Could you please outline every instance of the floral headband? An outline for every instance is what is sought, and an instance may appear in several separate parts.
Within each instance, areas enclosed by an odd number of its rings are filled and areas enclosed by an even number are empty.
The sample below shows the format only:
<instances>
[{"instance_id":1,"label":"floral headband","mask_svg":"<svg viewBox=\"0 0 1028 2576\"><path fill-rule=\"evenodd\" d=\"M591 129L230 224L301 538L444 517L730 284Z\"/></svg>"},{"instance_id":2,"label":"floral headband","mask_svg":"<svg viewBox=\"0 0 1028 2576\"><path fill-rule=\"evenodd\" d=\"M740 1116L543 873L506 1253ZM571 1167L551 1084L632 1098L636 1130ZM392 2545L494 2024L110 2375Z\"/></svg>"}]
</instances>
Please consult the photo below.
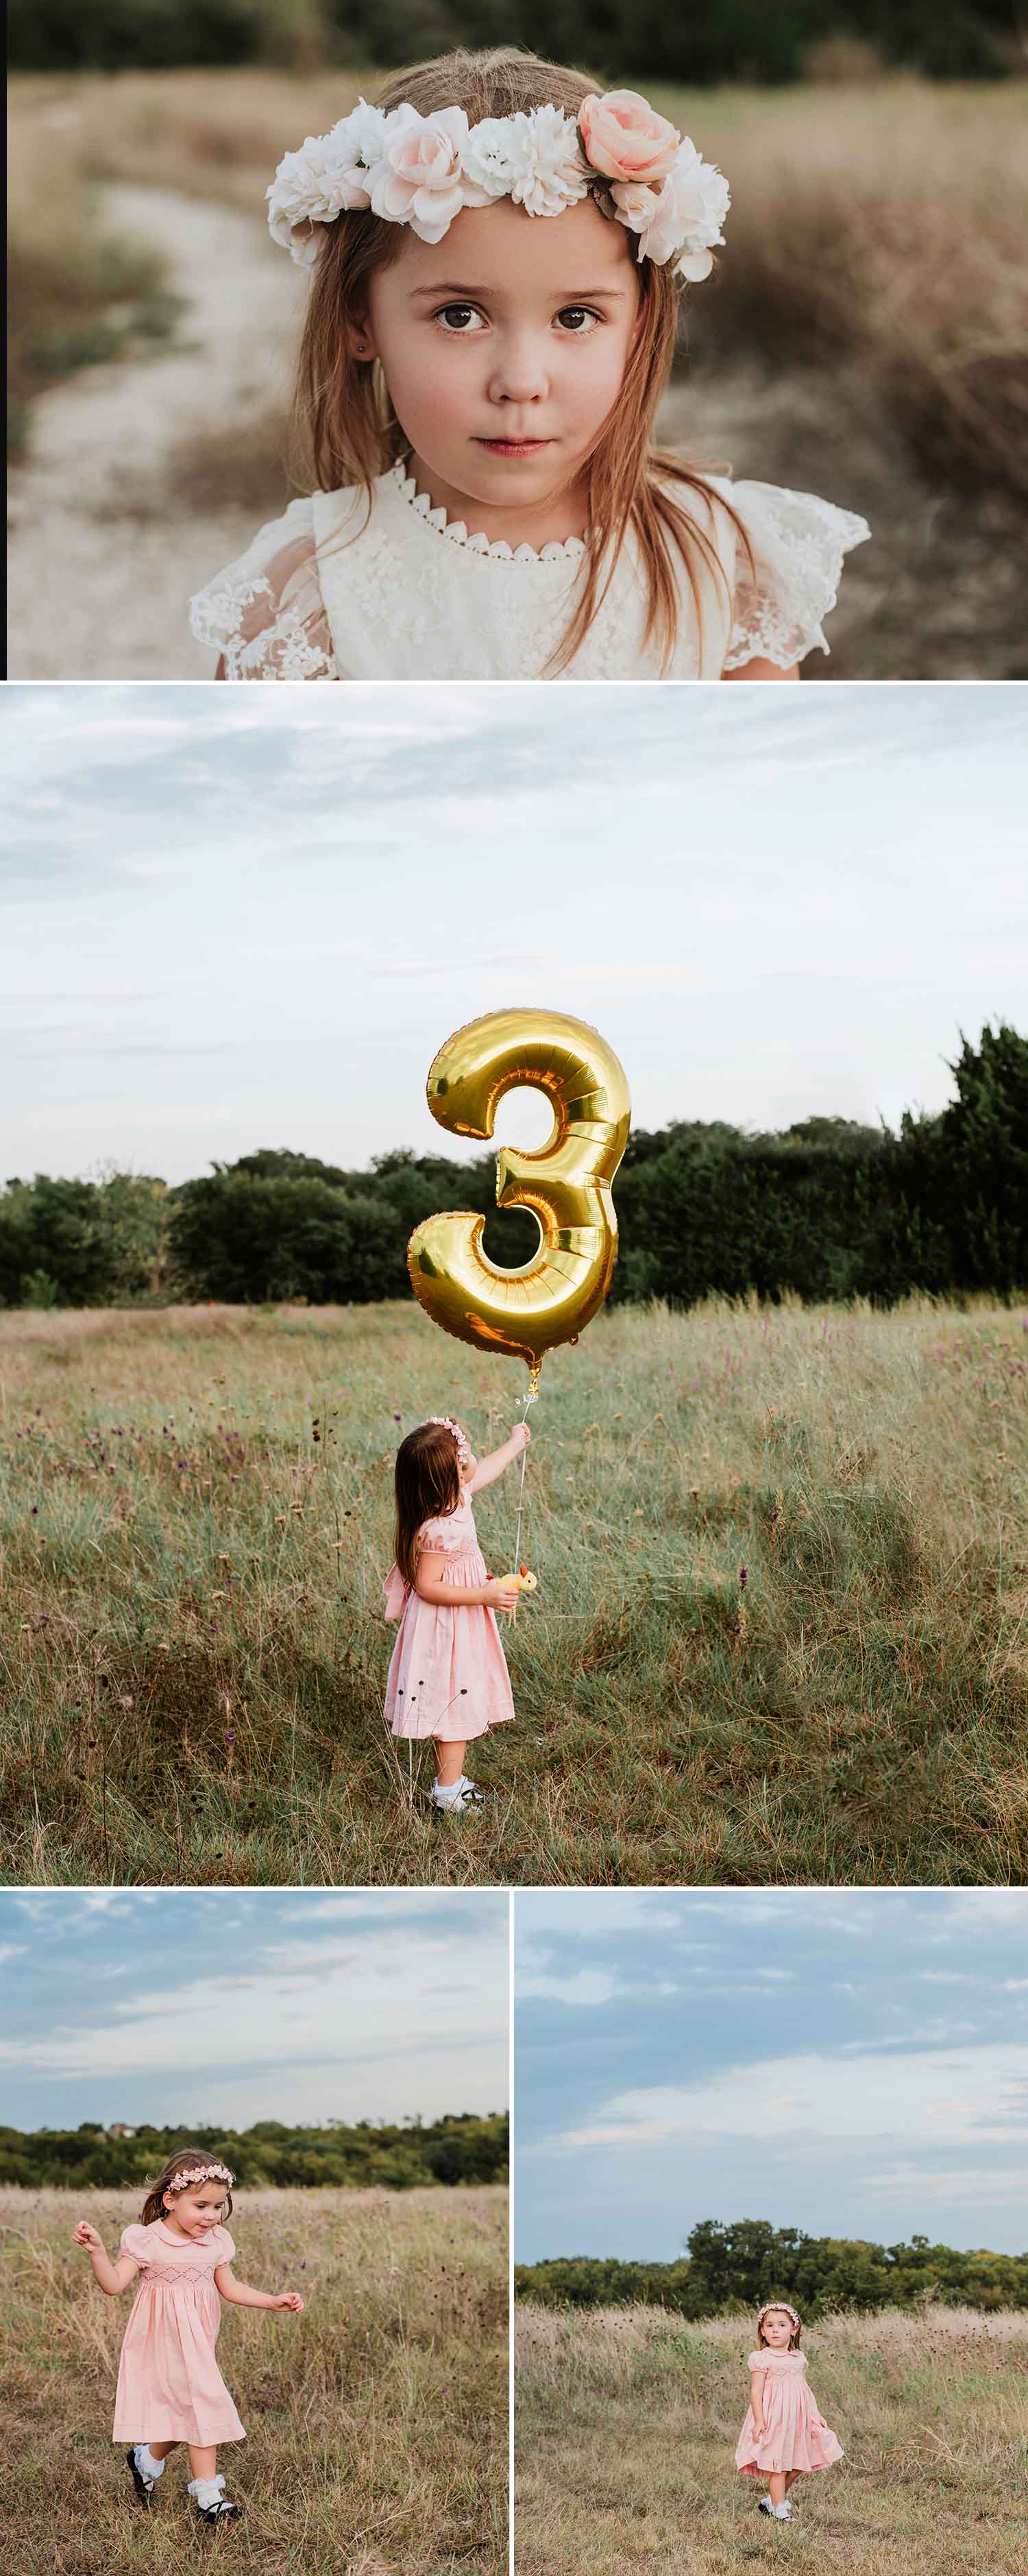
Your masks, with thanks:
<instances>
[{"instance_id":1,"label":"floral headband","mask_svg":"<svg viewBox=\"0 0 1028 2576\"><path fill-rule=\"evenodd\" d=\"M228 2168L221 2163L214 2162L197 2167L185 2169L176 2174L165 2187L168 2191L177 2192L190 2185L200 2184L209 2179L218 2179L231 2186L233 2177Z\"/></svg>"},{"instance_id":2,"label":"floral headband","mask_svg":"<svg viewBox=\"0 0 1028 2576\"><path fill-rule=\"evenodd\" d=\"M470 1467L472 1452L466 1433L461 1425L450 1417L429 1416L426 1420L446 1428L453 1436L456 1443L459 1463L462 1468Z\"/></svg>"},{"instance_id":3,"label":"floral headband","mask_svg":"<svg viewBox=\"0 0 1028 2576\"><path fill-rule=\"evenodd\" d=\"M763 2306L758 2313L757 2326L758 2332L767 2313L778 2311L785 2313L790 2319L795 2328L799 2329L801 2321L797 2311L787 2302L780 2299L772 2299Z\"/></svg>"},{"instance_id":4,"label":"floral headband","mask_svg":"<svg viewBox=\"0 0 1028 2576\"><path fill-rule=\"evenodd\" d=\"M638 235L638 258L673 265L675 274L695 283L709 276L730 202L728 183L717 168L704 162L692 142L631 89L587 96L575 118L552 103L469 126L465 110L452 105L423 116L407 101L388 112L363 100L324 137L308 137L300 149L285 155L267 192L272 237L302 266L312 266L317 253L316 226L333 223L341 213L368 210L391 223L408 224L420 240L437 245L458 213L509 196L531 215L554 216L591 193L602 212Z\"/></svg>"}]
</instances>

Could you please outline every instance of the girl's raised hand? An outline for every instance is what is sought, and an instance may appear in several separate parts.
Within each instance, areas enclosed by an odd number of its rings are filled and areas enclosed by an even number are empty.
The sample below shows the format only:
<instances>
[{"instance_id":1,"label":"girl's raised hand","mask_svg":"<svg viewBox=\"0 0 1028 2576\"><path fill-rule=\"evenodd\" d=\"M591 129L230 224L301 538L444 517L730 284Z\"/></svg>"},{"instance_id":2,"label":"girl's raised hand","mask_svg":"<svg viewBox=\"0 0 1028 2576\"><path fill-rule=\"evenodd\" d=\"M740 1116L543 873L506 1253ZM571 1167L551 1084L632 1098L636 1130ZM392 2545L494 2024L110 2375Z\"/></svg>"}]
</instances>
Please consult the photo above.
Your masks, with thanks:
<instances>
[{"instance_id":1,"label":"girl's raised hand","mask_svg":"<svg viewBox=\"0 0 1028 2576\"><path fill-rule=\"evenodd\" d=\"M102 2250L102 2239L94 2226L86 2220L81 2220L77 2223L74 2233L73 2241L82 2248Z\"/></svg>"},{"instance_id":2,"label":"girl's raised hand","mask_svg":"<svg viewBox=\"0 0 1028 2576\"><path fill-rule=\"evenodd\" d=\"M287 2310L297 2315L303 2312L304 2302L302 2296L293 2290L276 2295L272 2303L276 2309Z\"/></svg>"},{"instance_id":3,"label":"girl's raised hand","mask_svg":"<svg viewBox=\"0 0 1028 2576\"><path fill-rule=\"evenodd\" d=\"M518 1453L530 1444L531 1434L526 1423L522 1422L513 1427L511 1437L511 1444L514 1451Z\"/></svg>"}]
</instances>

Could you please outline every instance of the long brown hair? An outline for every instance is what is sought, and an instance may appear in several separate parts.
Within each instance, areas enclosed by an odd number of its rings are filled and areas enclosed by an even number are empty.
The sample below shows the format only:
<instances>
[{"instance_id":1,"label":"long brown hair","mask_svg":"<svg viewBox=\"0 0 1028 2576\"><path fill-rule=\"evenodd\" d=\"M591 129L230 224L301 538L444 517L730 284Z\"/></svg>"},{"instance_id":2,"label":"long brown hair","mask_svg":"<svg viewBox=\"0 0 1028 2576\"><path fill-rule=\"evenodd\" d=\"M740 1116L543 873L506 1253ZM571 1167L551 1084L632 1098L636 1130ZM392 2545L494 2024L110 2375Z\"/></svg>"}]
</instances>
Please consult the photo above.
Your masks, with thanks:
<instances>
[{"instance_id":1,"label":"long brown hair","mask_svg":"<svg viewBox=\"0 0 1028 2576\"><path fill-rule=\"evenodd\" d=\"M684 567L698 623L702 618L699 572L705 566L728 597L727 583L714 539L713 500L704 473L651 443L656 410L670 377L675 351L680 292L669 265L641 262L641 317L617 398L587 458L589 547L583 594L548 667L557 672L575 656L602 602L630 528L639 546L648 594L643 649L655 638L665 671L674 651L678 621L677 556ZM359 485L371 510L373 481L406 453L408 441L391 408L381 366L356 361L346 324L365 309L368 280L400 254L404 228L368 212L326 225L313 272L292 411L293 435L321 490ZM456 103L472 124L553 103L575 117L586 97L604 86L586 74L507 47L476 52L461 48L407 68L380 93L377 104L387 111L408 100L422 115ZM667 486L676 483L704 502L710 533L680 504ZM750 564L753 558L744 527L725 503Z\"/></svg>"},{"instance_id":2,"label":"long brown hair","mask_svg":"<svg viewBox=\"0 0 1028 2576\"><path fill-rule=\"evenodd\" d=\"M141 2213L141 2223L146 2226L167 2215L164 2206L164 2194L170 2187L176 2176L185 2171L210 2162L210 2152L201 2148L187 2146L174 2153L151 2187ZM231 2183L225 2186L223 2216L231 2215L233 2207Z\"/></svg>"},{"instance_id":3,"label":"long brown hair","mask_svg":"<svg viewBox=\"0 0 1028 2576\"><path fill-rule=\"evenodd\" d=\"M764 2303L759 2315L757 2328L758 2346L770 2349L766 2344L763 2321L766 2314L773 2310L789 2316L791 2312L789 2306L782 2302L772 2300ZM793 2328L787 2348L790 2352L800 2348L801 2326L798 2322Z\"/></svg>"},{"instance_id":4,"label":"long brown hair","mask_svg":"<svg viewBox=\"0 0 1028 2576\"><path fill-rule=\"evenodd\" d=\"M450 1514L460 1504L461 1484L457 1447L452 1433L445 1426L426 1422L405 1437L398 1450L395 1465L396 1524L395 1529L395 1562L403 1580L413 1588L416 1570L416 1538L423 1521Z\"/></svg>"}]
</instances>

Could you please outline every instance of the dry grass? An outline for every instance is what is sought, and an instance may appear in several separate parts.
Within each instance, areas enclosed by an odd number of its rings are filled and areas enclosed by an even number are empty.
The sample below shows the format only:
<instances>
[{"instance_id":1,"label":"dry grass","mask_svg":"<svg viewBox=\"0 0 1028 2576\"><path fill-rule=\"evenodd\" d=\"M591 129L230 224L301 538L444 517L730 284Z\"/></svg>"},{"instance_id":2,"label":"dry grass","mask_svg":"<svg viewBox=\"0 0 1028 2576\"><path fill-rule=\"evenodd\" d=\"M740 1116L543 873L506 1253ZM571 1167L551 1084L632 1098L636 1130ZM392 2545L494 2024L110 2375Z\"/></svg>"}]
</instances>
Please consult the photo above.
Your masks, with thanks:
<instances>
[{"instance_id":1,"label":"dry grass","mask_svg":"<svg viewBox=\"0 0 1028 2576\"><path fill-rule=\"evenodd\" d=\"M160 348L173 335L181 304L168 290L168 258L155 247L109 231L99 194L76 151L68 152L62 125L15 117L11 119L9 265L9 402L15 452L22 452L27 441L30 403L39 391L84 366Z\"/></svg>"},{"instance_id":2,"label":"dry grass","mask_svg":"<svg viewBox=\"0 0 1028 2576\"><path fill-rule=\"evenodd\" d=\"M229 2535L233 2566L274 2576L494 2576L507 2567L507 2288L505 2195L498 2189L387 2191L244 2191L233 2218L240 2277L262 2286L300 2287L308 2303L301 2319L226 2309L218 2355L247 2429L247 2442L224 2450L220 2463L247 2513ZM26 2191L0 2189L5 2335L0 2390L5 2429L1 2528L8 2532L7 2564L21 2576L180 2575L183 2568L207 2559L213 2540L189 2514L184 2453L174 2455L150 2514L138 2510L110 2430L118 2354L131 2299L107 2300L95 2286L87 2259L69 2242L77 2216L89 2215L111 2247L137 2211L132 2193Z\"/></svg>"},{"instance_id":3,"label":"dry grass","mask_svg":"<svg viewBox=\"0 0 1028 2576\"><path fill-rule=\"evenodd\" d=\"M1028 169L1023 148L1024 83L931 85L910 75L764 91L656 89L654 95L728 171L734 188L729 243L716 287L693 299L692 341L700 362L757 357L774 370L855 360L929 472L956 475L970 490L1028 492L1028 294L1022 248L1028 217ZM34 171L41 142L87 179L118 178L157 184L262 213L264 188L284 149L334 121L378 75L323 71L302 75L253 66L214 73L204 70L88 77L20 76L13 84L15 236L23 198L18 169Z\"/></svg>"},{"instance_id":4,"label":"dry grass","mask_svg":"<svg viewBox=\"0 0 1028 2576\"><path fill-rule=\"evenodd\" d=\"M748 2397L745 2357L753 2334L749 2317L691 2325L651 2307L564 2313L526 2305L517 2322L515 2560L520 2576L630 2576L633 2570L660 2570L660 2576L735 2576L738 2568L785 2562L838 2569L841 2576L1019 2576L1028 2555L1027 2399L1028 2316L954 2309L830 2318L805 2334L813 2391L847 2454L840 2467L797 2484L792 2523L778 2527L757 2513L755 2488L733 2471L734 2447Z\"/></svg>"},{"instance_id":5,"label":"dry grass","mask_svg":"<svg viewBox=\"0 0 1028 2576\"><path fill-rule=\"evenodd\" d=\"M406 1797L406 1764L381 1725L384 1677L394 1632L381 1618L381 1581L391 1558L391 1466L400 1431L432 1409L462 1413L480 1451L506 1436L523 1373L445 1341L409 1303L343 1310L230 1308L0 1317L0 1812L5 1873L34 1881L505 1883L1024 1882L1028 1866L1028 1317L980 1302L963 1314L917 1298L894 1312L710 1302L686 1314L615 1308L547 1363L526 1480L525 1554L540 1582L507 1641L518 1720L475 1751L489 1805L474 1819L441 1822ZM512 1555L516 1496L510 1476L479 1500L479 1529L493 1569Z\"/></svg>"}]
</instances>

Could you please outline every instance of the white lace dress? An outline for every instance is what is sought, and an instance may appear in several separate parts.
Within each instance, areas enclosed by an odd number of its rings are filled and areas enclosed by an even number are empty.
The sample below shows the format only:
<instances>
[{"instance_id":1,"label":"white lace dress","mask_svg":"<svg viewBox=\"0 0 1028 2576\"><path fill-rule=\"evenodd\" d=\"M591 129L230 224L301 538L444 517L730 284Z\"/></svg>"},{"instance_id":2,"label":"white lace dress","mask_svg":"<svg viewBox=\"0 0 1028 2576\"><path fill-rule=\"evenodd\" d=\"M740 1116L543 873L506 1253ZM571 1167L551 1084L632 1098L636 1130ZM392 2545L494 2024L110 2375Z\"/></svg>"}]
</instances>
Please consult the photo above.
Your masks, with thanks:
<instances>
[{"instance_id":1,"label":"white lace dress","mask_svg":"<svg viewBox=\"0 0 1028 2576\"><path fill-rule=\"evenodd\" d=\"M191 601L191 625L198 642L221 657L229 680L533 680L541 677L569 622L583 579L585 545L577 538L536 549L489 541L430 505L401 462L375 481L371 510L358 487L293 500L282 516L262 527L244 555L217 576ZM683 569L678 640L668 680L712 679L759 656L785 670L815 647L828 651L822 621L835 603L844 554L871 534L864 520L819 498L752 481L735 484L710 476L704 493L676 485L676 496L715 546L723 583L697 548L698 615ZM622 551L605 599L576 655L555 677L577 681L652 681L662 676L657 649L642 650L646 592L631 538ZM728 497L748 533L756 566L753 576L724 503Z\"/></svg>"}]
</instances>

